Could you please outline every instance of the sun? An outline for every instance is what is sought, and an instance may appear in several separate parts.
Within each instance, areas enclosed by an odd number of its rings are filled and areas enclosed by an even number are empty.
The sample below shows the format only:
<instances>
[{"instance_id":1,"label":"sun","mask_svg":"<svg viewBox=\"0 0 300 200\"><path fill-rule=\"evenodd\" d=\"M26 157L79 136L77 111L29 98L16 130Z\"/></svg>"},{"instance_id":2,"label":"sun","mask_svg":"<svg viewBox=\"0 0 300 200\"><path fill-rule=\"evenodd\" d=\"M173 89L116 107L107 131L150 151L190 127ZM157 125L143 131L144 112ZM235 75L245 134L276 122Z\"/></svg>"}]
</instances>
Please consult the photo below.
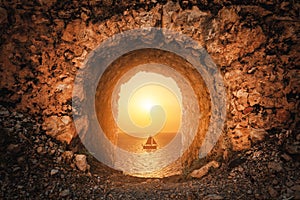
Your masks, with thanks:
<instances>
[{"instance_id":1,"label":"sun","mask_svg":"<svg viewBox=\"0 0 300 200\"><path fill-rule=\"evenodd\" d=\"M136 90L132 92L132 94L129 99L128 106L128 111L131 121L136 125L140 127L145 127L151 124L152 121L151 116L151 111L154 106L162 106L163 102L162 96L158 94L159 90L161 90L161 86L158 86L153 84L149 84L141 87Z\"/></svg>"},{"instance_id":2,"label":"sun","mask_svg":"<svg viewBox=\"0 0 300 200\"><path fill-rule=\"evenodd\" d=\"M135 137L147 138L150 135L156 135L159 133L176 133L179 129L181 122L182 108L181 93L176 83L173 79L154 73L139 72L124 84L122 84L120 88L117 111L117 124L120 131Z\"/></svg>"},{"instance_id":3,"label":"sun","mask_svg":"<svg viewBox=\"0 0 300 200\"><path fill-rule=\"evenodd\" d=\"M174 93L164 86L159 84L150 83L141 87L134 91L130 97L128 104L128 111L131 121L135 124L140 127L145 127L150 125L156 119L160 119L168 123L160 123L163 125L168 125L169 130L172 126L179 127L175 124L181 123L178 120L181 113L181 109L178 100L174 94ZM165 119L163 119L162 116L165 115ZM165 112L163 114L159 111ZM156 126L155 129L159 129ZM161 127L162 130L165 127Z\"/></svg>"},{"instance_id":4,"label":"sun","mask_svg":"<svg viewBox=\"0 0 300 200\"><path fill-rule=\"evenodd\" d=\"M149 110L150 112L152 108L155 104L152 99L148 98L144 98L146 99L142 99L140 103L140 106L144 109L149 112Z\"/></svg>"}]
</instances>

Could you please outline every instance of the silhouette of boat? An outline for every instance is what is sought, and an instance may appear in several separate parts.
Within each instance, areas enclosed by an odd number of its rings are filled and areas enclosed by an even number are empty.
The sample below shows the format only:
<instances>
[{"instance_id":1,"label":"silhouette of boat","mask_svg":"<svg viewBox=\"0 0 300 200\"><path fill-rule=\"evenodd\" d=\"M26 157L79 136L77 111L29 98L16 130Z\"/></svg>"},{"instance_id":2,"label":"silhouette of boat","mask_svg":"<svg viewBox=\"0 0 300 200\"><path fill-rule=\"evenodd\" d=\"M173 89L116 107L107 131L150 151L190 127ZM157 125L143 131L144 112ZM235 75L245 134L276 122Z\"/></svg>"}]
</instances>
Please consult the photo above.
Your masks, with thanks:
<instances>
[{"instance_id":1,"label":"silhouette of boat","mask_svg":"<svg viewBox=\"0 0 300 200\"><path fill-rule=\"evenodd\" d=\"M158 146L157 142L156 142L152 136L148 137L148 138L146 142L144 146L143 144L143 149L148 150L156 150Z\"/></svg>"}]
</instances>

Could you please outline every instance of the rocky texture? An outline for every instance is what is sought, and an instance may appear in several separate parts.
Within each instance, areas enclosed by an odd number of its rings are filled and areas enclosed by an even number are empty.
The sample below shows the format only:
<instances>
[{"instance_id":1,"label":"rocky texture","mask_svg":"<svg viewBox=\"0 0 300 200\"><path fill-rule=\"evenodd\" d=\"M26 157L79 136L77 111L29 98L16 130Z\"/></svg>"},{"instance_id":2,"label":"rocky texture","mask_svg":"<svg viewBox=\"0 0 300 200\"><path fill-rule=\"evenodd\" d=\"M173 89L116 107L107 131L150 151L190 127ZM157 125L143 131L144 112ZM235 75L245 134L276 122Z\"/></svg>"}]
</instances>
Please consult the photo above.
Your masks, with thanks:
<instances>
[{"instance_id":1,"label":"rocky texture","mask_svg":"<svg viewBox=\"0 0 300 200\"><path fill-rule=\"evenodd\" d=\"M81 154L77 155L75 157L75 163L78 169L84 172L90 168L90 167L87 163L86 156Z\"/></svg>"},{"instance_id":2,"label":"rocky texture","mask_svg":"<svg viewBox=\"0 0 300 200\"><path fill-rule=\"evenodd\" d=\"M43 129L44 130L45 130L47 134L61 141L64 141L68 143L69 144L76 134L75 130L74 125L70 116L62 116L60 117L56 116L52 116L50 117L45 119L43 125L42 123Z\"/></svg>"},{"instance_id":3,"label":"rocky texture","mask_svg":"<svg viewBox=\"0 0 300 200\"><path fill-rule=\"evenodd\" d=\"M270 139L254 145L250 149L228 157L227 161L222 163L218 169L211 169L205 177L193 179L183 176L177 176L160 179L145 179L131 177L110 169L93 159L90 155L86 156L87 161L91 168L91 172L84 172L77 169L75 155L85 158L75 147L71 150L65 145L44 133L39 122L28 115L12 111L0 105L0 123L1 127L0 148L0 195L0 199L57 199L61 198L68 199L246 199L300 199L300 193L300 153L288 151L293 146L299 145L300 141L298 137L299 132L283 131L276 131L270 132ZM216 165L215 161L210 165Z\"/></svg>"},{"instance_id":4,"label":"rocky texture","mask_svg":"<svg viewBox=\"0 0 300 200\"><path fill-rule=\"evenodd\" d=\"M190 175L191 177L196 178L201 178L207 174L211 168L217 168L221 165L219 163L215 161L212 161L208 163L199 169L193 171Z\"/></svg>"},{"instance_id":5,"label":"rocky texture","mask_svg":"<svg viewBox=\"0 0 300 200\"><path fill-rule=\"evenodd\" d=\"M35 2L26 1L21 3L1 2L0 14L1 38L1 76L0 80L1 92L0 101L5 104L13 105L19 110L28 111L33 114L42 115L44 122L43 127L48 134L58 139L68 143L77 135L71 121L65 122L66 118L72 114L71 97L74 79L78 68L83 67L83 63L89 52L107 38L119 32L136 28L151 26L161 27L181 32L190 36L204 46L224 75L224 79L227 89L228 113L226 134L231 140L232 149L241 150L250 147L252 143L264 138L252 135L254 129L264 130L293 127L299 122L299 69L299 42L296 37L299 32L298 14L299 4L287 1L280 4L274 4L270 1L263 1L259 4L238 5L228 2L223 4L217 1L212 3L187 1L180 3L169 2L165 4L161 4L155 1L131 2L123 1L119 5L112 1L87 3L86 1L69 3L60 3L59 1Z\"/></svg>"},{"instance_id":6,"label":"rocky texture","mask_svg":"<svg viewBox=\"0 0 300 200\"><path fill-rule=\"evenodd\" d=\"M259 140L267 138L282 137L286 134L280 131L284 129L291 129L293 134L299 125L299 78L299 4L295 1L286 1L279 3L265 0L245 4L236 2L206 1L185 1L181 3L149 1L66 1L28 1L0 1L0 103L32 115L43 121L32 133L40 129L45 130L48 135L68 143L76 136L73 124L70 120L72 113L71 97L76 71L81 68L88 53L107 38L119 32L136 28L153 26L167 28L187 34L204 46L212 57L224 76L227 92L227 121L224 133L224 149L241 150L248 149ZM276 144L280 147L284 144L284 152L282 159L294 168L296 164L292 160L299 157L299 141L290 140L285 144L279 138ZM40 156L61 154L40 143L41 138L52 141L48 136L40 135L32 146L33 155ZM281 185L275 184L272 189L281 191L282 198L298 194L287 185L280 180ZM249 192L252 197L261 198L269 195L276 196L271 188L267 194L259 190L260 183L254 182L257 189ZM12 143L4 150L15 155L21 153L20 144ZM38 159L32 158L28 165L32 168L36 167ZM17 129L26 129L25 124L15 124ZM249 169L246 174L241 173L241 180L251 174ZM30 135L24 138L23 133L18 136L25 143ZM0 115L8 117L12 114L4 110ZM10 174L20 171L16 164L13 171L6 172ZM265 168L265 164L261 173L270 174ZM290 175L279 172L283 179ZM267 159L274 159L266 151ZM120 194L116 189L111 195ZM17 190L25 193L21 186ZM79 100L86 96L83 92ZM25 172L31 174L28 167ZM16 177L11 179L13 185ZM19 158L22 163L25 158ZM62 192L63 196L69 192ZM276 135L279 129L280 134Z\"/></svg>"}]
</instances>

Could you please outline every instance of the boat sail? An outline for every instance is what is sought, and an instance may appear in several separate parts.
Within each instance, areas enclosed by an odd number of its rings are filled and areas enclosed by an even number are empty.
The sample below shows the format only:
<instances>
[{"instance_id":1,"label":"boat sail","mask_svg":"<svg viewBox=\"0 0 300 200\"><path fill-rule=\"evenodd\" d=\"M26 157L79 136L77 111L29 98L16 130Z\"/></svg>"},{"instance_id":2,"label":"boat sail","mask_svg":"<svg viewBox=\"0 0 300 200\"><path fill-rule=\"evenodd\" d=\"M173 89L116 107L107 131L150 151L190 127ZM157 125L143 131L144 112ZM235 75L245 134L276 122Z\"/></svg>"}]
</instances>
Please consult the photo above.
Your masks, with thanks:
<instances>
[{"instance_id":1,"label":"boat sail","mask_svg":"<svg viewBox=\"0 0 300 200\"><path fill-rule=\"evenodd\" d=\"M143 149L148 150L156 150L158 146L157 142L156 142L152 136L148 137L148 138L146 142L144 146L143 144Z\"/></svg>"}]
</instances>

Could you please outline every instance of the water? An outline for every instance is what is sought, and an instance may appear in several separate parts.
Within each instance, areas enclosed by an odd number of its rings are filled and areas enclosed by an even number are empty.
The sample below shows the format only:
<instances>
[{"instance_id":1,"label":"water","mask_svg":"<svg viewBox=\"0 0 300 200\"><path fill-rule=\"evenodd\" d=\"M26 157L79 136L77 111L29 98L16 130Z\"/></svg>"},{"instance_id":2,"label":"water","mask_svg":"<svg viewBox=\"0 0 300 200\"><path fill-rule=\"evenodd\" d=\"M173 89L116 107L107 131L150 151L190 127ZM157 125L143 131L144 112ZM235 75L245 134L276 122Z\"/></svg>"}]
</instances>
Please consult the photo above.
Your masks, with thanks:
<instances>
[{"instance_id":1,"label":"water","mask_svg":"<svg viewBox=\"0 0 300 200\"><path fill-rule=\"evenodd\" d=\"M147 151L143 149L143 145L146 143L147 139L148 138L139 138L130 136L124 133L119 133L118 136L117 142L117 146L124 150L128 151L129 152L140 153L147 152ZM156 141L158 145L158 149L164 148L167 145L173 140L177 133L176 132L172 132L170 133L159 133L154 136L153 137L155 141Z\"/></svg>"}]
</instances>

